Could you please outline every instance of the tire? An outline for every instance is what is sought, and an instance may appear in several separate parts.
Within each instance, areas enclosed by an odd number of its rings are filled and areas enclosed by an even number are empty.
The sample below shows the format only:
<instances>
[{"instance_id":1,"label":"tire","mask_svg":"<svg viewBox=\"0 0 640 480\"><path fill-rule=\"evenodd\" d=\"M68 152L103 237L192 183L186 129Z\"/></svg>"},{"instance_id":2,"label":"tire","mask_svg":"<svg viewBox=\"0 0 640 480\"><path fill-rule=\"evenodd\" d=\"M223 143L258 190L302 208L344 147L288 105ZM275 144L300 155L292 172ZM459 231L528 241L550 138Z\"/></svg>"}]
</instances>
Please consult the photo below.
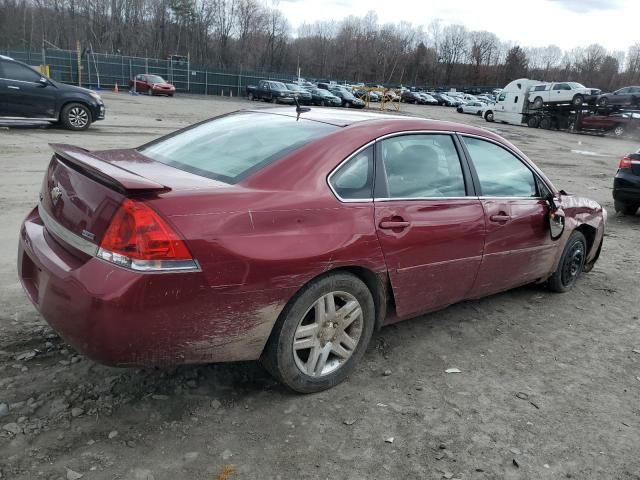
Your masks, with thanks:
<instances>
[{"instance_id":1,"label":"tire","mask_svg":"<svg viewBox=\"0 0 640 480\"><path fill-rule=\"evenodd\" d=\"M274 104L278 104L278 99L274 97L272 97L270 101L270 103Z\"/></svg>"},{"instance_id":2,"label":"tire","mask_svg":"<svg viewBox=\"0 0 640 480\"><path fill-rule=\"evenodd\" d=\"M251 92L249 92L247 96L247 99L250 101L254 101L255 99L254 94Z\"/></svg>"},{"instance_id":3,"label":"tire","mask_svg":"<svg viewBox=\"0 0 640 480\"><path fill-rule=\"evenodd\" d=\"M614 200L614 207L616 212L621 214L630 216L635 215L637 211L640 206L640 204L634 203L628 203L617 200Z\"/></svg>"},{"instance_id":4,"label":"tire","mask_svg":"<svg viewBox=\"0 0 640 480\"><path fill-rule=\"evenodd\" d=\"M533 128L538 128L540 121L538 117L534 116L533 116L529 118L527 122L528 127Z\"/></svg>"},{"instance_id":5,"label":"tire","mask_svg":"<svg viewBox=\"0 0 640 480\"><path fill-rule=\"evenodd\" d=\"M577 94L573 97L572 102L572 104L575 106L582 106L584 102L584 98L581 94Z\"/></svg>"},{"instance_id":6,"label":"tire","mask_svg":"<svg viewBox=\"0 0 640 480\"><path fill-rule=\"evenodd\" d=\"M147 93L148 96L153 96L153 90L150 88L148 88L146 93Z\"/></svg>"},{"instance_id":7,"label":"tire","mask_svg":"<svg viewBox=\"0 0 640 480\"><path fill-rule=\"evenodd\" d=\"M534 100L533 104L536 109L542 108L544 102L542 98L543 97L536 97Z\"/></svg>"},{"instance_id":8,"label":"tire","mask_svg":"<svg viewBox=\"0 0 640 480\"><path fill-rule=\"evenodd\" d=\"M485 120L489 122L493 122L494 120L494 115L492 111L489 111L485 113Z\"/></svg>"},{"instance_id":9,"label":"tire","mask_svg":"<svg viewBox=\"0 0 640 480\"><path fill-rule=\"evenodd\" d=\"M347 108L351 108L352 106L351 102L347 102L349 101L345 102L344 107Z\"/></svg>"},{"instance_id":10,"label":"tire","mask_svg":"<svg viewBox=\"0 0 640 480\"><path fill-rule=\"evenodd\" d=\"M548 280L548 286L551 291L559 293L563 293L572 289L575 285L584 267L587 253L587 243L583 234L578 231L573 231L566 244L558 265L558 268Z\"/></svg>"},{"instance_id":11,"label":"tire","mask_svg":"<svg viewBox=\"0 0 640 480\"><path fill-rule=\"evenodd\" d=\"M598 100L598 106L602 107L606 107L608 102L606 97Z\"/></svg>"},{"instance_id":12,"label":"tire","mask_svg":"<svg viewBox=\"0 0 640 480\"><path fill-rule=\"evenodd\" d=\"M261 358L263 365L278 380L293 390L302 393L318 392L332 387L341 382L351 373L364 354L373 332L375 320L375 308L373 298L367 286L358 278L348 273L334 273L317 278L305 286L285 307L274 327ZM318 310L324 311L327 316L327 307L331 304L335 306L337 314L347 305L351 305L354 309L346 313L345 317L334 316L321 323L322 327L314 331L312 326L318 323ZM345 334L340 323L345 318L351 320L346 329L347 344L334 339ZM298 348L293 347L297 336ZM341 354L334 353L334 349Z\"/></svg>"},{"instance_id":13,"label":"tire","mask_svg":"<svg viewBox=\"0 0 640 480\"><path fill-rule=\"evenodd\" d=\"M92 121L91 113L87 107L80 103L69 103L63 107L60 116L60 121L64 127L64 128L75 131L80 131L88 129Z\"/></svg>"},{"instance_id":14,"label":"tire","mask_svg":"<svg viewBox=\"0 0 640 480\"><path fill-rule=\"evenodd\" d=\"M577 131L576 126L576 120L572 119L568 121L567 129L570 133L574 133Z\"/></svg>"},{"instance_id":15,"label":"tire","mask_svg":"<svg viewBox=\"0 0 640 480\"><path fill-rule=\"evenodd\" d=\"M320 102L320 106L323 107L327 106L326 105L324 100L321 100Z\"/></svg>"},{"instance_id":16,"label":"tire","mask_svg":"<svg viewBox=\"0 0 640 480\"><path fill-rule=\"evenodd\" d=\"M621 137L625 135L625 129L623 125L617 125L612 131L615 137Z\"/></svg>"},{"instance_id":17,"label":"tire","mask_svg":"<svg viewBox=\"0 0 640 480\"><path fill-rule=\"evenodd\" d=\"M463 113L463 109L460 107L459 107L455 110L459 113Z\"/></svg>"},{"instance_id":18,"label":"tire","mask_svg":"<svg viewBox=\"0 0 640 480\"><path fill-rule=\"evenodd\" d=\"M540 120L539 127L542 129L550 129L552 125L551 119L548 118L548 117L544 117Z\"/></svg>"}]
</instances>

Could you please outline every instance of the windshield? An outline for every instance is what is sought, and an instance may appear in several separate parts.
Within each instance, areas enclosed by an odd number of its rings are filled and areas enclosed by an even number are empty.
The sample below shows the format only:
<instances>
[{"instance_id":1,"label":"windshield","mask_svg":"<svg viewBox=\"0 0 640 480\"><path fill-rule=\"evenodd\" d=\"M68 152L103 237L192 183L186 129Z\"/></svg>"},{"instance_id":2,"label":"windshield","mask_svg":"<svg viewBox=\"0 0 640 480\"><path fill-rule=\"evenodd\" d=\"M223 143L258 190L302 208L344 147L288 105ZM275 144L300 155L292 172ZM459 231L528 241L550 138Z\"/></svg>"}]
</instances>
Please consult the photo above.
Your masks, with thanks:
<instances>
[{"instance_id":1,"label":"windshield","mask_svg":"<svg viewBox=\"0 0 640 480\"><path fill-rule=\"evenodd\" d=\"M154 160L194 174L233 184L307 143L334 132L338 127L323 123L287 116L250 112L231 114L213 119L178 132L170 136L140 147L137 151Z\"/></svg>"},{"instance_id":2,"label":"windshield","mask_svg":"<svg viewBox=\"0 0 640 480\"><path fill-rule=\"evenodd\" d=\"M271 87L272 89L281 90L287 90L287 88L284 83L280 82L271 82Z\"/></svg>"},{"instance_id":3,"label":"windshield","mask_svg":"<svg viewBox=\"0 0 640 480\"><path fill-rule=\"evenodd\" d=\"M289 90L294 91L302 91L302 89L296 85L294 84L286 84L286 86Z\"/></svg>"},{"instance_id":4,"label":"windshield","mask_svg":"<svg viewBox=\"0 0 640 480\"><path fill-rule=\"evenodd\" d=\"M568 83L571 87L576 88L587 88L582 85L582 84L575 82L570 82Z\"/></svg>"},{"instance_id":5,"label":"windshield","mask_svg":"<svg viewBox=\"0 0 640 480\"><path fill-rule=\"evenodd\" d=\"M157 75L147 75L147 81L154 83L166 83L164 79L161 76Z\"/></svg>"}]
</instances>

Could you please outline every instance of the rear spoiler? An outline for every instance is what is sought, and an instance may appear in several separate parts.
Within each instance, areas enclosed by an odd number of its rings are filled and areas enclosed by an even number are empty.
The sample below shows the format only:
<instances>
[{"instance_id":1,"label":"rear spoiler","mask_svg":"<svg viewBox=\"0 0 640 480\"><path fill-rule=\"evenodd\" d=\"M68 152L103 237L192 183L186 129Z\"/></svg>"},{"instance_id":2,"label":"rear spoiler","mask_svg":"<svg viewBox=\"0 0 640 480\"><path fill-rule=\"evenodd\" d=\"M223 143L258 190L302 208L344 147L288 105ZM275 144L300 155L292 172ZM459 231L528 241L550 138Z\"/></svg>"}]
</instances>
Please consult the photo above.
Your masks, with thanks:
<instances>
[{"instance_id":1,"label":"rear spoiler","mask_svg":"<svg viewBox=\"0 0 640 480\"><path fill-rule=\"evenodd\" d=\"M116 188L124 193L129 192L151 191L160 190L168 191L170 188L161 184L120 167L110 162L104 160L85 149L67 144L48 144L53 150L57 157L66 162L71 164L72 167L78 168L85 172L89 176L100 182Z\"/></svg>"}]
</instances>

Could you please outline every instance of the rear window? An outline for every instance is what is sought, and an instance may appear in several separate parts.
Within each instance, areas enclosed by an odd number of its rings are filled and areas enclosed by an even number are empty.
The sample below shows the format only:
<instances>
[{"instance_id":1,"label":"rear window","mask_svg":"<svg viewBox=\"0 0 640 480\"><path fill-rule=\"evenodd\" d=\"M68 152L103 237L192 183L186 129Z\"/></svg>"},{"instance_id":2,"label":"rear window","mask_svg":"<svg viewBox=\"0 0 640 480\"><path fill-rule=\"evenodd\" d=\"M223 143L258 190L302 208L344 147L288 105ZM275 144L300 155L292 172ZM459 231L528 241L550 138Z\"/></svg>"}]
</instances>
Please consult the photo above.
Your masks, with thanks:
<instances>
[{"instance_id":1,"label":"rear window","mask_svg":"<svg viewBox=\"0 0 640 480\"><path fill-rule=\"evenodd\" d=\"M173 135L140 147L137 151L154 160L191 173L232 184L240 181L294 150L312 141L337 131L339 127L319 122L280 115L256 113L237 113L213 119L181 131Z\"/></svg>"}]
</instances>

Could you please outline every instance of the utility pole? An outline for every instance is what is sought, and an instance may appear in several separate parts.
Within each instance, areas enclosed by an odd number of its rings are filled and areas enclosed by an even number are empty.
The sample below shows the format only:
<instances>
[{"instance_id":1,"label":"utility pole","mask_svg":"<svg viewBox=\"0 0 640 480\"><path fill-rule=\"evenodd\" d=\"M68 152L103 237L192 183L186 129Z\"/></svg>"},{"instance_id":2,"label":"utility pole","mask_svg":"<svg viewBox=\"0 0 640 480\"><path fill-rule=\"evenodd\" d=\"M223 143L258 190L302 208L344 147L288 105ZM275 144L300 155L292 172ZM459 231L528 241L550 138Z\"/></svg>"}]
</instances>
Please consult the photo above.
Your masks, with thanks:
<instances>
[{"instance_id":1,"label":"utility pole","mask_svg":"<svg viewBox=\"0 0 640 480\"><path fill-rule=\"evenodd\" d=\"M77 57L78 78L78 86L81 86L81 71L82 67L81 62L81 57L80 42L78 39L76 43Z\"/></svg>"}]
</instances>

